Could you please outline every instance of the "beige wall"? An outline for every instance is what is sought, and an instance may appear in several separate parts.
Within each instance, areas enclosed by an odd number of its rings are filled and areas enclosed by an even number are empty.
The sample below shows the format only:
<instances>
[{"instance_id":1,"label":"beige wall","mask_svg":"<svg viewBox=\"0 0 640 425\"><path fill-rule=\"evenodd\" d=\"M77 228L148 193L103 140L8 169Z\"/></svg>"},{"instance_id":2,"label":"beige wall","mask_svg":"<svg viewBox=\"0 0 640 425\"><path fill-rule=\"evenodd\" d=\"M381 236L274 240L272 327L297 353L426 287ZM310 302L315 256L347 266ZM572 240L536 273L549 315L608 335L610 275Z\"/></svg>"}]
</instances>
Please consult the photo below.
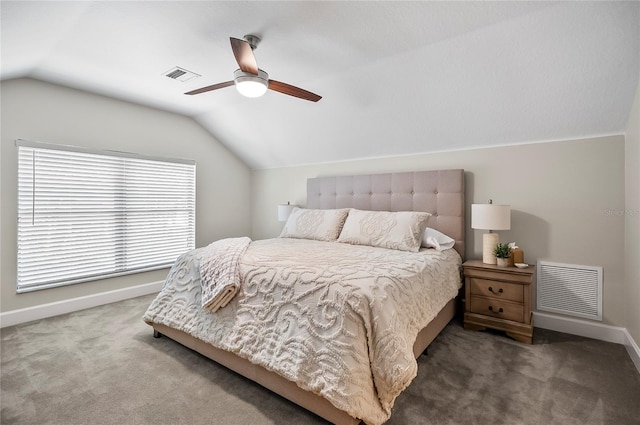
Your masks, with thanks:
<instances>
[{"instance_id":1,"label":"beige wall","mask_svg":"<svg viewBox=\"0 0 640 425\"><path fill-rule=\"evenodd\" d=\"M541 259L578 264L603 266L605 272L604 323L627 327L636 341L640 341L640 275L639 196L640 192L639 89L628 126L626 139L621 136L408 156L251 171L196 123L189 118L29 79L3 81L1 85L0 214L0 311L7 311L164 279L166 270L17 295L15 291L16 224L16 138L164 156L197 159L197 245L201 246L221 237L251 234L254 239L274 237L283 225L276 220L276 204L289 201L305 205L306 178L324 175L355 174L447 168L465 168L466 174L468 219L470 203L489 200L512 205L512 230L501 232L502 241L515 241L525 249L526 261L533 263ZM467 224L467 258L478 258L481 253L481 231L472 231Z\"/></svg>"},{"instance_id":2,"label":"beige wall","mask_svg":"<svg viewBox=\"0 0 640 425\"><path fill-rule=\"evenodd\" d=\"M197 197L196 212L196 246L202 246L222 237L245 235L250 233L250 207L251 173L249 168L226 149L192 119L182 116L30 79L8 80L1 83L1 115L0 194L2 201L0 212L0 292L1 296L0 311L4 312L50 302L162 280L166 277L167 270L145 273L16 295L16 205L17 149L14 141L19 138L47 142L196 160Z\"/></svg>"},{"instance_id":3,"label":"beige wall","mask_svg":"<svg viewBox=\"0 0 640 425\"><path fill-rule=\"evenodd\" d=\"M625 277L627 293L626 298L627 302L626 309L626 327L636 343L640 345L640 222L640 81L639 83L627 128L625 143Z\"/></svg>"},{"instance_id":4,"label":"beige wall","mask_svg":"<svg viewBox=\"0 0 640 425\"><path fill-rule=\"evenodd\" d=\"M481 258L482 231L471 231L468 220L471 203L485 203L489 199L512 206L512 230L500 232L502 241L515 241L525 250L525 261L532 263L543 260L582 265L602 266L604 270L604 323L620 326L625 326L624 229L625 218L616 212L624 209L624 155L625 143L623 135L589 139L407 156L253 171L252 178L252 234L255 239L272 237L278 234L283 224L277 221L276 204L289 202L305 205L306 178L320 176L453 168L466 169L467 258Z\"/></svg>"}]
</instances>

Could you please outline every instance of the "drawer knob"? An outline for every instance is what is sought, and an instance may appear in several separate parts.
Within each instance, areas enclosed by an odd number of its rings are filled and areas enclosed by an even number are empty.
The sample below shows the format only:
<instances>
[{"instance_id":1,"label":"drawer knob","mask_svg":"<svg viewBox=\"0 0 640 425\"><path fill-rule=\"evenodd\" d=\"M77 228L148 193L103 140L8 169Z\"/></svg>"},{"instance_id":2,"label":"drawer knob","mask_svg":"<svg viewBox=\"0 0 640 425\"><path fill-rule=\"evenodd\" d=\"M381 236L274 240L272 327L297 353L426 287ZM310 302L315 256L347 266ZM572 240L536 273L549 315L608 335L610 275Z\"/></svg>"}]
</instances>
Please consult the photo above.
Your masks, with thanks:
<instances>
[{"instance_id":1,"label":"drawer knob","mask_svg":"<svg viewBox=\"0 0 640 425\"><path fill-rule=\"evenodd\" d=\"M503 293L503 289L501 288L497 291L498 292L494 291L492 287L489 287L488 290L493 293L496 294L501 294Z\"/></svg>"},{"instance_id":2,"label":"drawer knob","mask_svg":"<svg viewBox=\"0 0 640 425\"><path fill-rule=\"evenodd\" d=\"M501 307L497 310L498 311L494 310L493 306L489 306L488 309L490 311L496 313L502 313L504 311L502 307Z\"/></svg>"}]
</instances>

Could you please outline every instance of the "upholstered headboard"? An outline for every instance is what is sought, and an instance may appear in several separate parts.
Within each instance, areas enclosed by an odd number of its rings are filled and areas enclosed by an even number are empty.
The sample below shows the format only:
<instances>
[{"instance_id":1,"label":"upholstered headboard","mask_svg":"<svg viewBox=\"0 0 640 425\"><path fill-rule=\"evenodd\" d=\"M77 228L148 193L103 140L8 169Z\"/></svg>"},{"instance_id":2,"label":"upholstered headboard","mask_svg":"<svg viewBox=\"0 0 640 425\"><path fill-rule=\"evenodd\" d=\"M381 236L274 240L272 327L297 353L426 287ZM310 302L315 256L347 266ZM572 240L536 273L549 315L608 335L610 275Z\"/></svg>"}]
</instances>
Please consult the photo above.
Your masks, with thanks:
<instances>
[{"instance_id":1,"label":"upholstered headboard","mask_svg":"<svg viewBox=\"0 0 640 425\"><path fill-rule=\"evenodd\" d=\"M432 214L428 226L448 235L456 240L455 248L464 259L464 236L465 232L464 215L464 169L442 170L347 176L320 177L307 179L307 208L322 209L345 208L355 208L364 210L387 211L424 211Z\"/></svg>"}]
</instances>

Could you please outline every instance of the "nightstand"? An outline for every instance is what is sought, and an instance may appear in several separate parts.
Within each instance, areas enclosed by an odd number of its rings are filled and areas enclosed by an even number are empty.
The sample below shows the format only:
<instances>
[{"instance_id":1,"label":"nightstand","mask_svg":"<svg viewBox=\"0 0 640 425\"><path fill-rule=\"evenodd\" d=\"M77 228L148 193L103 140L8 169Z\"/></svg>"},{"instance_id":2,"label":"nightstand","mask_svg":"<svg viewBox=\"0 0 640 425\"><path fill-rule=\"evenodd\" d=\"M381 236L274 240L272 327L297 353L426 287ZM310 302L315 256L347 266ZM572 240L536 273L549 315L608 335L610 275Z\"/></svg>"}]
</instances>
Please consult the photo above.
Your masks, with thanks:
<instances>
[{"instance_id":1,"label":"nightstand","mask_svg":"<svg viewBox=\"0 0 640 425\"><path fill-rule=\"evenodd\" d=\"M505 331L507 335L520 342L531 344L533 333L533 322L531 309L532 287L534 276L535 266L531 265L522 269L511 266L507 267L485 264L479 260L470 260L463 264L465 280L465 304L464 325L465 329L474 330L483 330L490 328Z\"/></svg>"}]
</instances>

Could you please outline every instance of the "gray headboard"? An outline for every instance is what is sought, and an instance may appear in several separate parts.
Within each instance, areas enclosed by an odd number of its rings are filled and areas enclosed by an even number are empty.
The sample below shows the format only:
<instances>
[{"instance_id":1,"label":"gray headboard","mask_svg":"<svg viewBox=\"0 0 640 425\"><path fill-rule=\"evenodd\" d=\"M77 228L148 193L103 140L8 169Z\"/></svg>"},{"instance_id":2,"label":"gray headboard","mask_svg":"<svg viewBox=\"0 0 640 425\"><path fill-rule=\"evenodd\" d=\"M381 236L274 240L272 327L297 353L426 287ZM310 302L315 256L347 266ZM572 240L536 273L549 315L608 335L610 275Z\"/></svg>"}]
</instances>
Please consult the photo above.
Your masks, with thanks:
<instances>
[{"instance_id":1,"label":"gray headboard","mask_svg":"<svg viewBox=\"0 0 640 425\"><path fill-rule=\"evenodd\" d=\"M428 226L448 235L456 240L455 248L464 259L464 236L465 232L464 213L464 169L442 170L347 176L320 177L307 179L307 208L322 209L345 208L355 208L364 210L387 211L424 211L432 214Z\"/></svg>"}]
</instances>

